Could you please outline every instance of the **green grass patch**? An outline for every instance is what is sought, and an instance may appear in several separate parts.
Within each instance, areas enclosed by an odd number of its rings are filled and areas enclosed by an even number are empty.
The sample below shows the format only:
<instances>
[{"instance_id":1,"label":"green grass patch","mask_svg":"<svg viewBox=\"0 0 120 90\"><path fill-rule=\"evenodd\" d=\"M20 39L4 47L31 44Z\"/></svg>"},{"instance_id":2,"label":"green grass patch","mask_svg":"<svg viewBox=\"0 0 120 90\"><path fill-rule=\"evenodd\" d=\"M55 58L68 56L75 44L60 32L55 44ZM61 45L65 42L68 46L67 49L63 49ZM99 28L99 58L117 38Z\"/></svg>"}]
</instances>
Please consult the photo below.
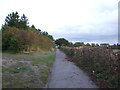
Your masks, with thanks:
<instances>
[{"instance_id":1,"label":"green grass patch","mask_svg":"<svg viewBox=\"0 0 120 90\"><path fill-rule=\"evenodd\" d=\"M48 78L48 76L50 72L48 68L49 67L46 67L41 69L41 74L40 79L44 85L45 83L46 85L46 82Z\"/></svg>"},{"instance_id":2,"label":"green grass patch","mask_svg":"<svg viewBox=\"0 0 120 90\"><path fill-rule=\"evenodd\" d=\"M7 53L9 52L5 52L1 54L4 56L8 56L15 57L27 57L37 59L50 60L54 58L55 52L55 51L51 52L50 52L46 54L23 54L11 52Z\"/></svg>"},{"instance_id":3,"label":"green grass patch","mask_svg":"<svg viewBox=\"0 0 120 90\"><path fill-rule=\"evenodd\" d=\"M19 73L19 72L27 70L27 68L25 67L16 67L18 68L11 69L10 72L15 73Z\"/></svg>"}]
</instances>

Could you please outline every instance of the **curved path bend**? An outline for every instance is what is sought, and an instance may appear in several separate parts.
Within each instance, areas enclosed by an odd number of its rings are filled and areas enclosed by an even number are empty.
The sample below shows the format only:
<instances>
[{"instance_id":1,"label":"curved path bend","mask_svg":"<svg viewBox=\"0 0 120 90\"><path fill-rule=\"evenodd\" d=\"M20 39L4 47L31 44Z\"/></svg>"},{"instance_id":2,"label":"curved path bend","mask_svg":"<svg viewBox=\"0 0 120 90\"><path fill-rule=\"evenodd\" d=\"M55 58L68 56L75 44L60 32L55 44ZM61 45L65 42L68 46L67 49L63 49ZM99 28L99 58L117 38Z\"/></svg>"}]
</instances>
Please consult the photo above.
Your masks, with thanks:
<instances>
[{"instance_id":1,"label":"curved path bend","mask_svg":"<svg viewBox=\"0 0 120 90\"><path fill-rule=\"evenodd\" d=\"M47 88L98 88L90 79L86 73L75 65L74 63L70 62L65 59L66 57L66 55L58 49L57 48L55 61L52 68L52 72L49 78L48 85L47 83Z\"/></svg>"}]
</instances>

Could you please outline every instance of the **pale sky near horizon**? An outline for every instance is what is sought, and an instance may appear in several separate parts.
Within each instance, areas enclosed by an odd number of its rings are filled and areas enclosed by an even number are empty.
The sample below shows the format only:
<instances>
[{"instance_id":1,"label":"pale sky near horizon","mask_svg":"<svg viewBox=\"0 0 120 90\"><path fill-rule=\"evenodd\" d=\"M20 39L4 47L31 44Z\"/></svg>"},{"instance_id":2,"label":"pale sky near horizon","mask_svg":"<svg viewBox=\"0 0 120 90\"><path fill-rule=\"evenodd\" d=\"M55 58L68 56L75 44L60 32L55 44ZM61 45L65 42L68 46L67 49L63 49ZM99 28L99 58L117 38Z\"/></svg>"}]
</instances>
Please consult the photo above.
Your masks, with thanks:
<instances>
[{"instance_id":1,"label":"pale sky near horizon","mask_svg":"<svg viewBox=\"0 0 120 90\"><path fill-rule=\"evenodd\" d=\"M28 17L30 27L32 24L36 26L34 27L41 29L42 31L46 31L54 37L55 39L60 38L64 38L72 42L81 41L79 42L92 43L111 43L109 44L117 43L118 41L118 1L120 0L0 0L0 13L1 11L0 18L0 28L3 23L4 25L5 18L7 15L13 12L18 12L21 17L23 13Z\"/></svg>"}]
</instances>

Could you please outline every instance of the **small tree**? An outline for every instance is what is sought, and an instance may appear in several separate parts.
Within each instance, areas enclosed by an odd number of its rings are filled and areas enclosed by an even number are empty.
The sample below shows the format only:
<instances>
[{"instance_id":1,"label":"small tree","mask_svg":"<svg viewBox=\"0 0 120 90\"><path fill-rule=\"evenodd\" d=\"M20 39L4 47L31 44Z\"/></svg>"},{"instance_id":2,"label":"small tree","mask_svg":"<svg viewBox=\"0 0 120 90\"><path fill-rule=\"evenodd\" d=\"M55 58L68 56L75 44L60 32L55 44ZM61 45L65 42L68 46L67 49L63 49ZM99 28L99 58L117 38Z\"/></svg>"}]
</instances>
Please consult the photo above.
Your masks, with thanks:
<instances>
[{"instance_id":1,"label":"small tree","mask_svg":"<svg viewBox=\"0 0 120 90\"><path fill-rule=\"evenodd\" d=\"M27 17L26 17L24 13L23 15L19 21L19 25L18 28L27 29L28 28L27 24L29 24L28 21Z\"/></svg>"},{"instance_id":2,"label":"small tree","mask_svg":"<svg viewBox=\"0 0 120 90\"><path fill-rule=\"evenodd\" d=\"M99 46L99 44L96 44L96 46Z\"/></svg>"},{"instance_id":3,"label":"small tree","mask_svg":"<svg viewBox=\"0 0 120 90\"><path fill-rule=\"evenodd\" d=\"M48 32L44 31L42 33L43 35L48 36Z\"/></svg>"},{"instance_id":4,"label":"small tree","mask_svg":"<svg viewBox=\"0 0 120 90\"><path fill-rule=\"evenodd\" d=\"M53 42L54 40L54 39L52 35L48 35L48 38L52 40Z\"/></svg>"},{"instance_id":5,"label":"small tree","mask_svg":"<svg viewBox=\"0 0 120 90\"><path fill-rule=\"evenodd\" d=\"M18 27L19 25L19 17L18 12L14 12L16 13L12 12L10 15L9 13L5 20L5 25L13 27L13 26Z\"/></svg>"},{"instance_id":6,"label":"small tree","mask_svg":"<svg viewBox=\"0 0 120 90\"><path fill-rule=\"evenodd\" d=\"M20 19L20 15L19 17L18 12L14 12L16 13L12 12L10 15L9 13L5 20L5 24L6 26L15 27L22 29L27 29L28 28L27 23L28 25L28 20L26 16L25 15L24 13L23 15Z\"/></svg>"},{"instance_id":7,"label":"small tree","mask_svg":"<svg viewBox=\"0 0 120 90\"><path fill-rule=\"evenodd\" d=\"M84 43L82 42L76 42L74 45L75 47L84 46Z\"/></svg>"},{"instance_id":8,"label":"small tree","mask_svg":"<svg viewBox=\"0 0 120 90\"><path fill-rule=\"evenodd\" d=\"M69 44L69 41L63 38L58 38L60 39L56 39L55 44L59 46L65 45L66 46L70 45Z\"/></svg>"},{"instance_id":9,"label":"small tree","mask_svg":"<svg viewBox=\"0 0 120 90\"><path fill-rule=\"evenodd\" d=\"M10 46L10 40L13 35L11 34L6 34L8 33L4 34L3 32L2 37L2 50L8 50Z\"/></svg>"},{"instance_id":10,"label":"small tree","mask_svg":"<svg viewBox=\"0 0 120 90\"><path fill-rule=\"evenodd\" d=\"M23 48L23 46L21 38L15 35L10 38L10 43L9 50L11 50L15 52L18 52L22 50Z\"/></svg>"},{"instance_id":11,"label":"small tree","mask_svg":"<svg viewBox=\"0 0 120 90\"><path fill-rule=\"evenodd\" d=\"M37 29L37 31L40 35L41 33L41 29Z\"/></svg>"},{"instance_id":12,"label":"small tree","mask_svg":"<svg viewBox=\"0 0 120 90\"><path fill-rule=\"evenodd\" d=\"M91 46L88 42L86 45L87 46Z\"/></svg>"},{"instance_id":13,"label":"small tree","mask_svg":"<svg viewBox=\"0 0 120 90\"><path fill-rule=\"evenodd\" d=\"M73 47L74 44L71 42L69 42L69 46L72 47Z\"/></svg>"},{"instance_id":14,"label":"small tree","mask_svg":"<svg viewBox=\"0 0 120 90\"><path fill-rule=\"evenodd\" d=\"M95 43L92 43L91 46L94 47L95 47Z\"/></svg>"}]
</instances>

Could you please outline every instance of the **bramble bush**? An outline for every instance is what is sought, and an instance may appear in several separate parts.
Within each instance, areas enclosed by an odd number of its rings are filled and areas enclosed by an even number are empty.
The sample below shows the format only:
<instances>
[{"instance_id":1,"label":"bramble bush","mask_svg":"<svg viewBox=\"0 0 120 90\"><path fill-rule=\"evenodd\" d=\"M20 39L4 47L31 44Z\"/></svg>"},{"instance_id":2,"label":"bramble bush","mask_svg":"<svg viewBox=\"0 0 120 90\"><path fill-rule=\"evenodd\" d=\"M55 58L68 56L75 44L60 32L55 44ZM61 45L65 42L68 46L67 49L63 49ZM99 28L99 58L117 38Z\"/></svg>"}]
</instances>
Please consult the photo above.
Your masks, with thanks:
<instances>
[{"instance_id":1,"label":"bramble bush","mask_svg":"<svg viewBox=\"0 0 120 90\"><path fill-rule=\"evenodd\" d=\"M67 55L73 59L73 63L74 61L78 66L82 67L87 70L89 70L91 75L95 76L96 78L100 78L100 79L102 78L108 85L108 87L113 88L118 88L120 84L120 80L119 76L120 76L119 72L119 68L120 58L117 56L120 56L120 51L116 52L112 52L114 51L112 49L108 49L101 47L91 47L87 46L79 49L71 48L61 48Z\"/></svg>"}]
</instances>

